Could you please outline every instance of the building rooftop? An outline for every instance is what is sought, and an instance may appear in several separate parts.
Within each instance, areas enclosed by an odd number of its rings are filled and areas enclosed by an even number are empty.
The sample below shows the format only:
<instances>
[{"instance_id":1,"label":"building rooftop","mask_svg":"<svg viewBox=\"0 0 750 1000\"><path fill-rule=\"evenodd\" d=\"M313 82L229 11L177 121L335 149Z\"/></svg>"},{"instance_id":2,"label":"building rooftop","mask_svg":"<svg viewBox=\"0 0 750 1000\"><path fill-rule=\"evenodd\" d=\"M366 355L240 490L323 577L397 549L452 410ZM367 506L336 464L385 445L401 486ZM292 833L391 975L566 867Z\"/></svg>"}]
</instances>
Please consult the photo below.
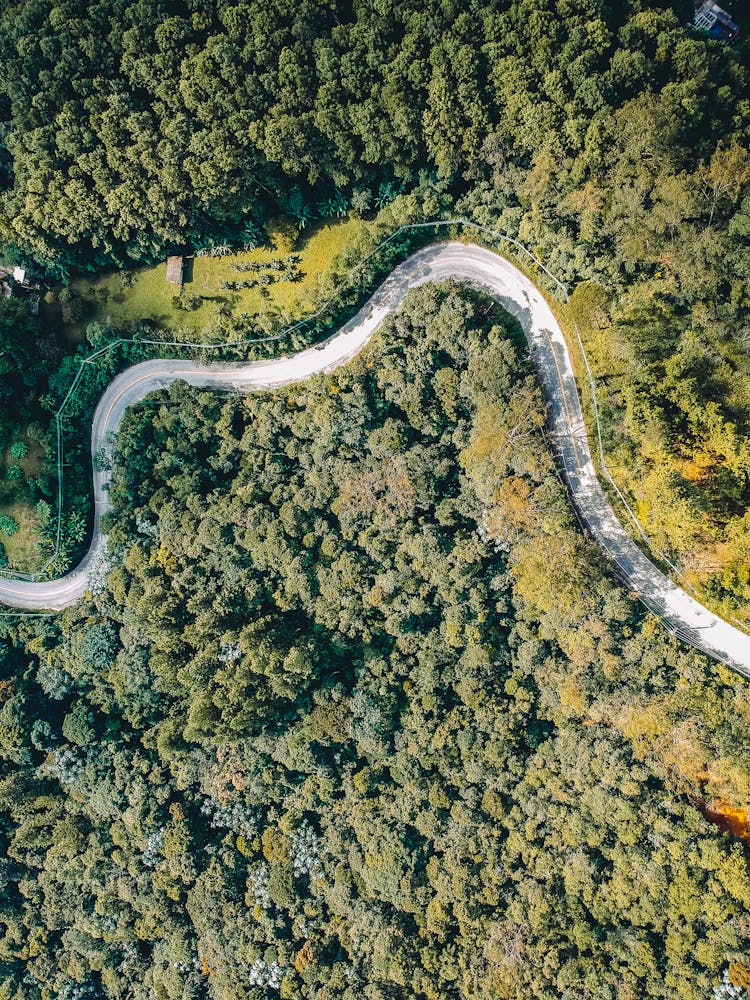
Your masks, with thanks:
<instances>
[{"instance_id":1,"label":"building rooftop","mask_svg":"<svg viewBox=\"0 0 750 1000\"><path fill-rule=\"evenodd\" d=\"M701 0L695 4L694 25L705 31L712 37L728 43L736 41L739 37L739 27L731 18L728 12L709 0Z\"/></svg>"},{"instance_id":2,"label":"building rooftop","mask_svg":"<svg viewBox=\"0 0 750 1000\"><path fill-rule=\"evenodd\" d=\"M179 285L182 285L183 275L183 256L171 256L167 258L166 267L166 278L167 282Z\"/></svg>"}]
</instances>

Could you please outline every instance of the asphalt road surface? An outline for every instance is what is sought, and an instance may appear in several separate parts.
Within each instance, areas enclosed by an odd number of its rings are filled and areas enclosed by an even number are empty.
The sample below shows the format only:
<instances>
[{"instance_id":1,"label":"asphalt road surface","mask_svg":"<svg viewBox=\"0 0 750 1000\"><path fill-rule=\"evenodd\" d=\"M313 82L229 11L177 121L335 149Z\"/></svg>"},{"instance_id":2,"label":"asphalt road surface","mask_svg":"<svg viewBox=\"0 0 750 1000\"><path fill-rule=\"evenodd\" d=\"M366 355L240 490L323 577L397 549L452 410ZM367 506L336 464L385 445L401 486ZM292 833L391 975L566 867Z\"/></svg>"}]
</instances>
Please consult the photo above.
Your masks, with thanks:
<instances>
[{"instance_id":1,"label":"asphalt road surface","mask_svg":"<svg viewBox=\"0 0 750 1000\"><path fill-rule=\"evenodd\" d=\"M548 405L549 425L572 500L589 532L616 565L627 586L662 617L684 639L750 678L750 637L711 612L666 577L637 547L616 517L600 485L594 469L569 353L560 327L540 291L522 272L503 258L483 248L459 243L441 243L419 251L397 267L357 314L326 342L293 355L258 362L201 366L190 361L154 360L133 366L114 379L101 398L92 421L91 455L103 452L111 460L112 441L127 407L177 379L195 386L245 392L262 391L297 382L344 365L363 348L386 316L399 309L410 289L429 282L458 280L486 290L506 309L519 319L528 340L531 356ZM76 569L55 581L33 582L0 579L0 601L15 608L60 610L85 594L91 571L107 546L99 524L108 507L107 486L111 473L93 470L95 520L90 550Z\"/></svg>"}]
</instances>

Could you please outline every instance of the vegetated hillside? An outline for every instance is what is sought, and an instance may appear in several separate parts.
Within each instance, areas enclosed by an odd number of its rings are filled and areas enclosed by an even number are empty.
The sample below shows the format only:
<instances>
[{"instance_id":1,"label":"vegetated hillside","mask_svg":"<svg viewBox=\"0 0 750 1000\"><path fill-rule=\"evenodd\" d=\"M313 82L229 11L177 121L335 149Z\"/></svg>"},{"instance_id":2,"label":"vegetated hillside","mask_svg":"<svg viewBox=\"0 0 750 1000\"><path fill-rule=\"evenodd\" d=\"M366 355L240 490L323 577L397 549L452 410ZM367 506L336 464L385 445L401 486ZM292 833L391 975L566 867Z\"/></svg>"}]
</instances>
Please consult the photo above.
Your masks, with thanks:
<instances>
[{"instance_id":1,"label":"vegetated hillside","mask_svg":"<svg viewBox=\"0 0 750 1000\"><path fill-rule=\"evenodd\" d=\"M650 536L726 612L750 621L750 410L747 330L750 326L750 177L747 43L733 51L688 28L693 4L549 0L480 0L426 5L412 0L342 3L241 0L89 0L83 3L17 0L0 15L0 238L19 255L32 255L53 273L162 258L169 248L257 242L267 216L284 212L304 228L315 218L368 213L397 198L392 217L397 222L462 211L526 241L565 281L582 284L573 299L603 388L608 456Z\"/></svg>"},{"instance_id":2,"label":"vegetated hillside","mask_svg":"<svg viewBox=\"0 0 750 1000\"><path fill-rule=\"evenodd\" d=\"M358 219L321 225L301 235L290 223L269 226L270 246L230 255L226 246L216 255L198 256L185 267L185 283L178 293L165 279L165 264L87 277L46 293L40 316L30 314L28 298L0 297L0 562L14 570L62 575L82 557L92 516L89 427L94 408L109 381L126 366L172 349L168 346L118 346L121 339L195 341L214 344L263 340L315 312L332 294L333 286L348 269L341 259L350 243L356 244L349 252L359 259L359 237L370 224ZM330 311L283 339L283 348L293 350L329 332L340 312ZM61 407L64 455L62 531L57 537L57 457L55 415ZM270 341L268 346L226 353L232 361L281 349L282 342ZM357 302L361 292L353 290L346 304ZM81 363L95 355L95 359L81 370Z\"/></svg>"},{"instance_id":3,"label":"vegetated hillside","mask_svg":"<svg viewBox=\"0 0 750 1000\"><path fill-rule=\"evenodd\" d=\"M7 998L308 998L319 1000L425 1000L595 996L705 1000L727 969L734 983L750 979L750 882L747 851L703 819L698 807L741 816L750 806L748 689L734 675L679 646L613 583L596 550L579 536L541 435L543 407L514 322L483 298L443 287L416 291L368 349L345 370L264 396L224 399L175 385L154 405L132 411L121 432L110 525L114 566L91 600L55 619L7 624L3 654L0 978Z\"/></svg>"},{"instance_id":4,"label":"vegetated hillside","mask_svg":"<svg viewBox=\"0 0 750 1000\"><path fill-rule=\"evenodd\" d=\"M747 76L740 62L721 46L685 32L692 4L548 0L482 0L428 5L409 0L348 3L284 0L271 6L254 0L86 0L82 3L20 0L6 5L0 24L0 95L4 122L2 229L6 238L50 263L90 265L111 259L151 259L172 244L202 240L209 229L236 236L276 203L304 222L318 212L362 211L392 196L394 185L413 185L423 168L464 187L489 177L500 153L518 184L533 167L519 203L531 219L538 214L540 200L565 209L560 225L605 253L619 227L629 228L650 175L672 157L678 170L694 168L747 125ZM642 146L631 166L644 179L635 191L617 189L609 175L613 142L625 137ZM685 176L663 192L670 207L659 221L668 229L691 217L691 197L682 198ZM618 202L615 217L599 238L590 229L602 186ZM719 184L712 199L718 204L729 192ZM644 241L632 239L633 256L640 258ZM663 126L654 138L654 120Z\"/></svg>"},{"instance_id":5,"label":"vegetated hillside","mask_svg":"<svg viewBox=\"0 0 750 1000\"><path fill-rule=\"evenodd\" d=\"M39 318L29 314L27 303L17 299L0 297L0 567L11 561L18 570L33 570L39 564L39 554L34 543L40 526L49 521L52 511L50 503L55 494L54 466L43 457L50 444L49 413L40 403L40 396L47 390L49 374L55 371L62 357L59 347L52 338L43 336ZM75 519L85 532L85 517Z\"/></svg>"}]
</instances>

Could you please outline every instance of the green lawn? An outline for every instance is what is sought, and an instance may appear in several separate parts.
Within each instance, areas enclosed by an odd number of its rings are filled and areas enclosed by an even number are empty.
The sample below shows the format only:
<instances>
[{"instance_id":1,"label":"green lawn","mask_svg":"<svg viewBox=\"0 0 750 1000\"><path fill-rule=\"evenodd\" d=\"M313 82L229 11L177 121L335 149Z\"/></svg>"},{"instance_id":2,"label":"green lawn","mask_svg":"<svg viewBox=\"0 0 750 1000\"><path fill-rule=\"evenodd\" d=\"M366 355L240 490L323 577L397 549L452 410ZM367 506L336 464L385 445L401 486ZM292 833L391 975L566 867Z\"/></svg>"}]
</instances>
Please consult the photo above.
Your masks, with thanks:
<instances>
[{"instance_id":1,"label":"green lawn","mask_svg":"<svg viewBox=\"0 0 750 1000\"><path fill-rule=\"evenodd\" d=\"M349 220L321 226L300 242L294 251L300 257L301 281L277 281L267 286L268 296L261 295L260 289L222 290L222 281L240 281L252 275L236 271L233 265L251 262L266 262L283 256L285 252L263 249L222 257L198 256L186 259L184 293L204 296L204 302L192 312L177 308L172 300L178 290L166 281L166 263L136 270L131 287L124 286L119 272L106 273L94 279L81 278L72 283L72 289L86 304L86 316L78 323L69 325L66 334L70 339L78 339L87 322L109 320L116 326L125 326L142 319L150 320L167 329L186 329L199 331L211 325L220 307L228 302L236 316L245 313L251 316L277 308L297 318L310 311L315 286L319 277L327 271L340 251L360 233L367 224L359 220Z\"/></svg>"},{"instance_id":2,"label":"green lawn","mask_svg":"<svg viewBox=\"0 0 750 1000\"><path fill-rule=\"evenodd\" d=\"M40 568L40 556L37 546L41 538L41 524L34 508L25 503L13 502L0 504L0 516L8 515L14 519L20 528L10 536L0 534L0 539L7 555L9 567L24 572L32 572Z\"/></svg>"}]
</instances>

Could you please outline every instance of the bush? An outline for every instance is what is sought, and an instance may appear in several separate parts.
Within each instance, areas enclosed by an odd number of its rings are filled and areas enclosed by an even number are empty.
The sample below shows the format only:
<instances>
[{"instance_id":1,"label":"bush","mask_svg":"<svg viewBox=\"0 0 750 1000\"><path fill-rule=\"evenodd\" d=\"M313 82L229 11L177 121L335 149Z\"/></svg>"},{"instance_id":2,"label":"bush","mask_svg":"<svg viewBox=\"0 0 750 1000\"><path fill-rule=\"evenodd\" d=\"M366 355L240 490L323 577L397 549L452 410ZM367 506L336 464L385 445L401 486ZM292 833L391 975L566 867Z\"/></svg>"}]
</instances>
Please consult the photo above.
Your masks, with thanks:
<instances>
[{"instance_id":1,"label":"bush","mask_svg":"<svg viewBox=\"0 0 750 1000\"><path fill-rule=\"evenodd\" d=\"M9 515L0 515L0 533L8 537L12 536L18 529L18 523Z\"/></svg>"},{"instance_id":2,"label":"bush","mask_svg":"<svg viewBox=\"0 0 750 1000\"><path fill-rule=\"evenodd\" d=\"M84 317L86 309L85 302L71 289L67 287L61 290L58 297L61 306L62 318L64 323L68 324L77 322Z\"/></svg>"},{"instance_id":3,"label":"bush","mask_svg":"<svg viewBox=\"0 0 750 1000\"><path fill-rule=\"evenodd\" d=\"M52 509L50 504L44 500L39 500L36 505L35 510L41 525L44 526L50 522L52 514Z\"/></svg>"},{"instance_id":4,"label":"bush","mask_svg":"<svg viewBox=\"0 0 750 1000\"><path fill-rule=\"evenodd\" d=\"M178 295L174 295L172 300L175 307L184 311L192 311L200 307L203 301L203 297L199 294L191 292L187 292L183 290Z\"/></svg>"},{"instance_id":5,"label":"bush","mask_svg":"<svg viewBox=\"0 0 750 1000\"><path fill-rule=\"evenodd\" d=\"M267 224L267 229L269 240L274 250L281 255L289 254L294 250L299 234L297 227L287 216L279 216L269 220Z\"/></svg>"},{"instance_id":6,"label":"bush","mask_svg":"<svg viewBox=\"0 0 750 1000\"><path fill-rule=\"evenodd\" d=\"M10 450L11 456L15 459L20 459L26 456L29 450L27 444L22 441L16 441L11 446Z\"/></svg>"},{"instance_id":7,"label":"bush","mask_svg":"<svg viewBox=\"0 0 750 1000\"><path fill-rule=\"evenodd\" d=\"M6 476L10 480L18 480L22 478L23 472L20 466L16 465L12 465L7 468Z\"/></svg>"},{"instance_id":8,"label":"bush","mask_svg":"<svg viewBox=\"0 0 750 1000\"><path fill-rule=\"evenodd\" d=\"M364 217L371 207L372 203L372 195L368 190L361 188L355 188L352 193L351 206L352 211L359 217Z\"/></svg>"}]
</instances>

